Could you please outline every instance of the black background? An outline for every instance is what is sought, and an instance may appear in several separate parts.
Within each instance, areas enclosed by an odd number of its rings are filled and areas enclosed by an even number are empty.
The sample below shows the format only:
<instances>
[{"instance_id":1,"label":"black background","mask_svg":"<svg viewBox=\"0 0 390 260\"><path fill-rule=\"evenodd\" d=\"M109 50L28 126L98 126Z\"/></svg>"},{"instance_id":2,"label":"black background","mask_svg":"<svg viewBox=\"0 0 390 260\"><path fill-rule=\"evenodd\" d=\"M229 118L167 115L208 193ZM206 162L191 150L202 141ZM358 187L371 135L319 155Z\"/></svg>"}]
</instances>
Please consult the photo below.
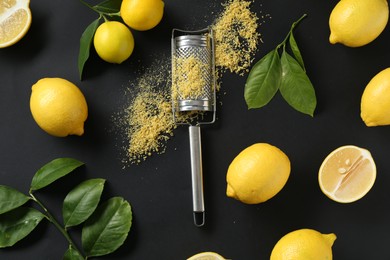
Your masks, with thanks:
<instances>
[{"instance_id":1,"label":"black background","mask_svg":"<svg viewBox=\"0 0 390 260\"><path fill-rule=\"evenodd\" d=\"M293 22L305 13L309 16L302 21L295 33L310 77L316 90L318 103L314 118L298 113L286 104L279 94L263 109L248 111L243 96L243 90L246 78L226 73L223 78L222 89L219 95L218 118L216 123L202 129L203 158L206 214L206 225L200 229L193 225L188 134L186 127L179 127L162 155L154 155L140 165L131 165L123 170L122 153L123 132L115 126L113 117L128 105L131 99L124 94L139 73L159 58L169 56L171 30L175 28L198 29L208 26L222 8L219 1L166 0L164 18L157 28L144 32L134 32L136 46L132 58L120 65L109 64L100 60L92 48L91 57L86 66L83 82L79 80L77 66L80 36L88 24L99 16L76 0L31 1L33 20L29 33L16 45L0 50L0 106L1 116L0 139L0 183L27 192L33 175L42 165L58 157L73 157L87 164L58 182L36 194L61 221L61 202L70 189L87 178L105 178L107 181L103 197L122 196L131 203L134 216L132 228L124 245L116 252L101 259L183 259L202 251L215 251L228 258L236 260L268 259L275 243L288 232L302 228L312 228L324 233L334 232L338 237L333 247L334 259L390 259L389 246L390 223L389 160L390 143L388 127L366 128L360 117L360 98L367 83L375 74L389 66L390 55L388 51L390 36L388 28L371 44L357 48L329 44L328 18L337 0L256 0L251 7L258 15L271 14L259 28L264 43L259 45L256 60L262 57L283 40ZM289 156L292 166L290 178L282 191L269 201L258 205L246 205L226 196L226 171L231 161L243 148L258 142L266 142L277 146ZM30 87L38 80L45 77L62 77L78 85L85 95L89 106L89 113L83 137L54 138L42 131L33 120L29 108ZM353 144L370 150L377 165L378 174L374 187L362 200L349 204L340 204L330 200L318 189L317 172L324 158L334 149L345 144ZM61 259L68 245L60 233L48 221L44 221L27 237L12 248L0 249L0 259ZM76 229L70 232L79 244L80 231Z\"/></svg>"}]
</instances>

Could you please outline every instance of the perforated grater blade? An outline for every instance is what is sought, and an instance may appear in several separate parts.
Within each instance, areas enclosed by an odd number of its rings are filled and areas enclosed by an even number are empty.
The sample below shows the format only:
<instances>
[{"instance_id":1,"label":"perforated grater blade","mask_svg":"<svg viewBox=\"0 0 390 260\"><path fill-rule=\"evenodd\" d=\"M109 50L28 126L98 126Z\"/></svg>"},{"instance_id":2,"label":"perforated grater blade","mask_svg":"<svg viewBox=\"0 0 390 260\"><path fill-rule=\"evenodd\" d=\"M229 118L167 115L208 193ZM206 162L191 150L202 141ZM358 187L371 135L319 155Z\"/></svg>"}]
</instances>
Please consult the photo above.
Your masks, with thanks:
<instances>
[{"instance_id":1,"label":"perforated grater blade","mask_svg":"<svg viewBox=\"0 0 390 260\"><path fill-rule=\"evenodd\" d=\"M207 28L199 31L186 31L175 29L172 32L172 107L173 117L176 124L189 124L190 153L191 157L191 170L194 222L196 226L203 226L205 221L205 213L203 191L203 177L201 143L200 125L214 123L216 115L216 90L215 67L214 45L213 32L211 28ZM187 122L181 122L178 118L181 113L187 113L198 112L211 113L211 117L207 121ZM201 116L203 119L208 117Z\"/></svg>"},{"instance_id":2,"label":"perforated grater blade","mask_svg":"<svg viewBox=\"0 0 390 260\"><path fill-rule=\"evenodd\" d=\"M180 123L177 118L178 113L188 111L206 111L215 112L216 108L215 67L213 35L212 29L209 28L197 31L186 31L174 29L172 35L172 80L173 112L175 117L176 123ZM194 69L199 69L197 82L200 84L192 87L198 87L198 92L189 92L183 91L182 85L188 83L195 83L190 81L191 71L184 70L191 65L199 65ZM214 112L211 121L197 122L197 124L212 123L215 121L215 114ZM186 62L194 61L191 64L186 64Z\"/></svg>"}]
</instances>

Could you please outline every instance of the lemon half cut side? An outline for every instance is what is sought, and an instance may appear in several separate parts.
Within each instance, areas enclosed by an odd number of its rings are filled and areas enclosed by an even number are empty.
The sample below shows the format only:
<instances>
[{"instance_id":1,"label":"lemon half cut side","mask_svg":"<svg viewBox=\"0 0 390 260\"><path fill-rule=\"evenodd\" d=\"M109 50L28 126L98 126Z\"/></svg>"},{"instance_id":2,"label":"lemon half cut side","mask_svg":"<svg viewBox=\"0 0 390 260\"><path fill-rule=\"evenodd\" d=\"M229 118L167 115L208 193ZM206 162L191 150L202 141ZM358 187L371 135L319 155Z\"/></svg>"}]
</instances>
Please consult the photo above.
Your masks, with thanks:
<instances>
[{"instance_id":1,"label":"lemon half cut side","mask_svg":"<svg viewBox=\"0 0 390 260\"><path fill-rule=\"evenodd\" d=\"M226 259L220 255L214 252L201 252L203 253L199 253L187 259L188 260L228 260Z\"/></svg>"},{"instance_id":2,"label":"lemon half cut side","mask_svg":"<svg viewBox=\"0 0 390 260\"><path fill-rule=\"evenodd\" d=\"M370 152L366 149L351 145L347 145L338 148L328 155L323 162L319 170L318 178L320 187L323 193L331 199L341 203L348 203L356 201L360 199L368 193L374 184L376 177L376 165Z\"/></svg>"},{"instance_id":3,"label":"lemon half cut side","mask_svg":"<svg viewBox=\"0 0 390 260\"><path fill-rule=\"evenodd\" d=\"M0 0L0 48L4 48L12 45L22 39L29 29L31 24L32 18L31 11L29 7L30 0Z\"/></svg>"}]
</instances>

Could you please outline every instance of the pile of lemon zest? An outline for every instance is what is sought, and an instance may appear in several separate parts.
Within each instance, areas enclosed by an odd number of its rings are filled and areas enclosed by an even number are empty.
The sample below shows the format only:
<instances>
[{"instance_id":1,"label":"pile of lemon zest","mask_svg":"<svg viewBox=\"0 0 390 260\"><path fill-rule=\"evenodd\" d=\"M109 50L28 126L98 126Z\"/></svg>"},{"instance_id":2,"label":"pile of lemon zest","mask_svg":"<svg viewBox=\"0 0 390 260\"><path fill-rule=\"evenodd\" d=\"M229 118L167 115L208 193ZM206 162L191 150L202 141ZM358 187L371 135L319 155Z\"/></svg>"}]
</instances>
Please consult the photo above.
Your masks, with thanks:
<instances>
[{"instance_id":1,"label":"pile of lemon zest","mask_svg":"<svg viewBox=\"0 0 390 260\"><path fill-rule=\"evenodd\" d=\"M248 71L259 43L260 39L260 35L258 31L258 15L250 10L251 1L241 0L231 0L223 4L224 10L220 15L214 24L213 27L215 34L215 60L216 66L223 70L228 70L231 72L241 75Z\"/></svg>"},{"instance_id":2,"label":"pile of lemon zest","mask_svg":"<svg viewBox=\"0 0 390 260\"><path fill-rule=\"evenodd\" d=\"M209 74L210 65L201 60L197 57L191 56L187 58L182 57L176 58L175 64L176 64L174 72L174 82L172 91L173 97L176 100L178 97L182 99L198 99L205 95L204 91L205 87L208 83L205 78L205 74Z\"/></svg>"}]
</instances>

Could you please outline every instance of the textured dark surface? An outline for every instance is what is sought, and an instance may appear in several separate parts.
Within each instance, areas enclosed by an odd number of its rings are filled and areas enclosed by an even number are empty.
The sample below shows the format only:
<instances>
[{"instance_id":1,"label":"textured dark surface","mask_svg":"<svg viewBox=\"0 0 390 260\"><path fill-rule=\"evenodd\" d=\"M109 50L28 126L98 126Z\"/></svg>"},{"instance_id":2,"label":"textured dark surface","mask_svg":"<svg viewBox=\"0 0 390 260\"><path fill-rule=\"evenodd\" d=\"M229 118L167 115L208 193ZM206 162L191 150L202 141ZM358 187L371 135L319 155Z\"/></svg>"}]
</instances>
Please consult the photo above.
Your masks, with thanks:
<instances>
[{"instance_id":1,"label":"textured dark surface","mask_svg":"<svg viewBox=\"0 0 390 260\"><path fill-rule=\"evenodd\" d=\"M0 139L0 183L27 192L32 176L39 167L57 157L72 157L85 162L86 166L37 194L60 220L61 202L70 188L87 178L103 178L107 180L104 197L123 196L133 206L134 220L129 237L119 251L102 259L183 259L202 251L215 251L233 260L268 259L274 244L285 234L295 229L312 228L324 233L334 232L338 237L334 245L334 259L390 259L389 249L390 213L389 203L390 167L388 157L390 153L389 127L367 128L360 118L360 98L366 84L376 73L389 66L390 55L388 51L390 36L388 28L372 44L359 48L348 48L341 45L331 45L328 41L329 33L328 18L337 1L289 0L256 0L252 6L259 16L270 13L272 19L266 18L260 29L264 43L259 46L256 59L261 58L283 40L293 22L305 13L309 16L302 21L295 34L317 95L318 103L314 118L298 113L287 105L279 94L263 109L248 111L242 95L246 77L224 74L217 121L214 125L202 128L206 219L206 225L200 229L193 225L192 211L188 133L185 127L176 128L174 137L168 142L165 154L153 156L143 163L122 169L122 134L113 121L113 116L127 106L129 100L123 97L126 90L135 79L141 67L148 67L155 60L170 54L170 37L172 28L199 29L207 26L221 9L219 1L166 0L165 17L160 25L151 31L134 33L136 46L132 58L120 65L111 65L100 60L93 51L86 65L83 82L78 79L77 60L80 36L88 24L98 16L76 0L68 1L53 0L48 1L32 1L33 24L27 35L16 45L0 50L0 106L1 116ZM226 197L226 171L231 161L242 149L256 142L266 142L281 148L289 157L292 164L291 176L283 190L274 198L260 205L246 205ZM85 95L89 106L89 117L85 126L85 135L81 137L54 138L44 133L33 120L28 107L32 84L42 77L63 77L77 84ZM331 201L320 191L317 180L317 173L323 159L334 149L345 144L354 144L370 150L377 164L378 175L374 188L362 199L352 204L341 204ZM43 221L31 235L13 247L0 250L0 259L61 259L68 245L59 232L50 223ZM70 232L78 244L80 233L77 229Z\"/></svg>"}]
</instances>

